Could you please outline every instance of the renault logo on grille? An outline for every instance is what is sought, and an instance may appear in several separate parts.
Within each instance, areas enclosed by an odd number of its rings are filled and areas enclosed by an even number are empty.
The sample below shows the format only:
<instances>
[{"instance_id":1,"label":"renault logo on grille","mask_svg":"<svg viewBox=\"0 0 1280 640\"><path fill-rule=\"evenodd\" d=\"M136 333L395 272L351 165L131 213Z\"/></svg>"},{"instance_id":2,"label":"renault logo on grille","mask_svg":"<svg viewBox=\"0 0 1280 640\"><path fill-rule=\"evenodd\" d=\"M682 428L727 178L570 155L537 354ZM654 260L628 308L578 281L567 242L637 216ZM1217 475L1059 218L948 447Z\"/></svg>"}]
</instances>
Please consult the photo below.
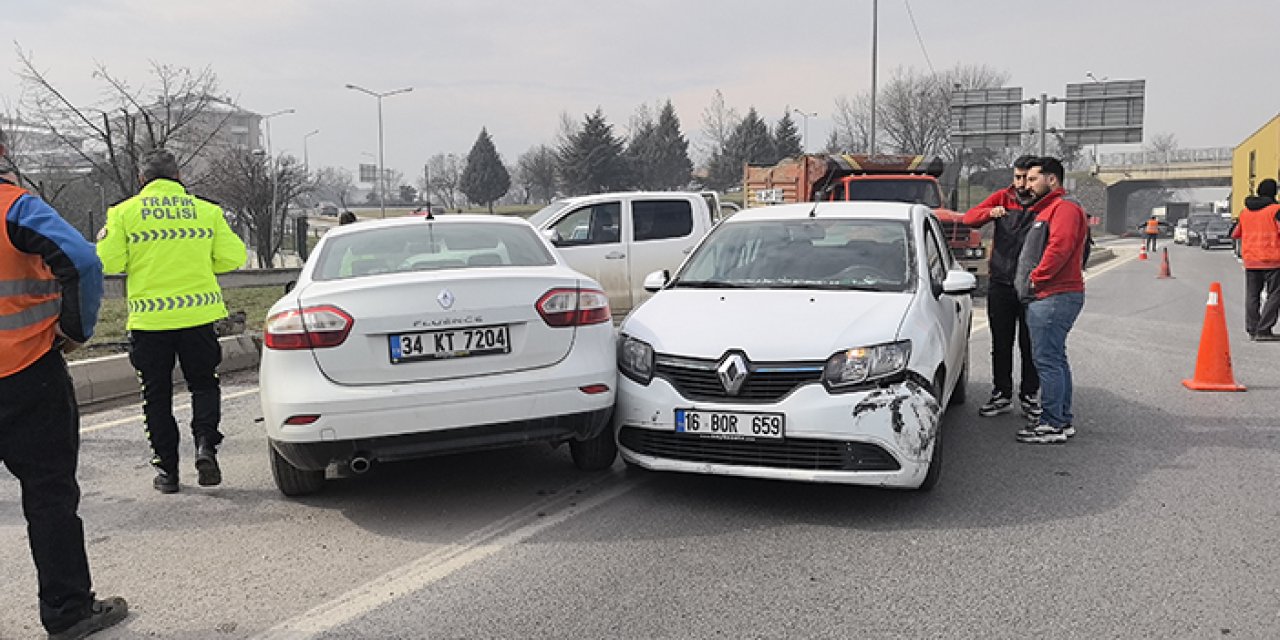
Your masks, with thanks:
<instances>
[{"instance_id":1,"label":"renault logo on grille","mask_svg":"<svg viewBox=\"0 0 1280 640\"><path fill-rule=\"evenodd\" d=\"M746 359L740 354L735 353L729 355L723 359L716 369L718 378L725 391L730 395L737 395L746 379L748 371Z\"/></svg>"},{"instance_id":2,"label":"renault logo on grille","mask_svg":"<svg viewBox=\"0 0 1280 640\"><path fill-rule=\"evenodd\" d=\"M447 289L443 289L436 298L442 308L447 310L451 308L455 301L454 295Z\"/></svg>"}]
</instances>

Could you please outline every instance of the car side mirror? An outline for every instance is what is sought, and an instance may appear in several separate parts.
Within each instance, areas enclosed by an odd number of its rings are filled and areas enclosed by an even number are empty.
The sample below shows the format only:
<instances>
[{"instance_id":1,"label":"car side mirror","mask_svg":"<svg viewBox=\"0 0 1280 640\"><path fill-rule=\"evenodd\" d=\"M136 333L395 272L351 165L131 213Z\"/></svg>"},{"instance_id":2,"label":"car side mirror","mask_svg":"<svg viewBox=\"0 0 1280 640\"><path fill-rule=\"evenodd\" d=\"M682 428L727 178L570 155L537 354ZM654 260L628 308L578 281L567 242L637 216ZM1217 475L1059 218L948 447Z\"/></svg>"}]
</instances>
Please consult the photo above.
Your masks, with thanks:
<instances>
[{"instance_id":1,"label":"car side mirror","mask_svg":"<svg viewBox=\"0 0 1280 640\"><path fill-rule=\"evenodd\" d=\"M289 280L284 286L284 292L287 294L291 292L295 287L297 283L296 280Z\"/></svg>"},{"instance_id":2,"label":"car side mirror","mask_svg":"<svg viewBox=\"0 0 1280 640\"><path fill-rule=\"evenodd\" d=\"M956 270L950 270L942 284L942 293L956 295L964 295L973 293L977 288L977 280L974 274L966 271Z\"/></svg>"},{"instance_id":3,"label":"car side mirror","mask_svg":"<svg viewBox=\"0 0 1280 640\"><path fill-rule=\"evenodd\" d=\"M550 242L554 244L555 243L560 242L562 238L556 229L552 228L548 228L541 231L542 235Z\"/></svg>"},{"instance_id":4,"label":"car side mirror","mask_svg":"<svg viewBox=\"0 0 1280 640\"><path fill-rule=\"evenodd\" d=\"M652 293L659 291L665 287L669 281L670 275L668 270L662 270L649 273L645 278L643 284L644 290Z\"/></svg>"}]
</instances>

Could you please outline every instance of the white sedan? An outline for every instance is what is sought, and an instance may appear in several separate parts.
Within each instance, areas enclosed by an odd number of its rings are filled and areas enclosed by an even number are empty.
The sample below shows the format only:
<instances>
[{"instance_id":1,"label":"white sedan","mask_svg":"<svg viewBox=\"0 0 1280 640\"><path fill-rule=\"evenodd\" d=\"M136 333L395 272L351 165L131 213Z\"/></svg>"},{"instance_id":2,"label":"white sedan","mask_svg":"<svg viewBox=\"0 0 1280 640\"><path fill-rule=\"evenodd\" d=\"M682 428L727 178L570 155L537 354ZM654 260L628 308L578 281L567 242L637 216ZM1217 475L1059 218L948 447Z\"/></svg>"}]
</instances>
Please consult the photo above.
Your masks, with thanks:
<instances>
[{"instance_id":1,"label":"white sedan","mask_svg":"<svg viewBox=\"0 0 1280 640\"><path fill-rule=\"evenodd\" d=\"M610 467L617 453L609 421L616 394L615 340L609 304L598 283L566 266L543 237L523 219L458 215L443 217L412 217L339 226L325 235L301 271L295 287L269 310L265 328L259 380L271 466L278 487L286 496L312 493L322 488L327 467L341 473L362 473L374 462L543 441L569 443L574 464L586 470Z\"/></svg>"},{"instance_id":2,"label":"white sedan","mask_svg":"<svg viewBox=\"0 0 1280 640\"><path fill-rule=\"evenodd\" d=\"M614 421L623 461L646 469L907 488L931 488L939 479L942 446L941 419L945 406L964 402L975 277L954 264L940 223L927 207L911 204L824 202L749 209L726 220L705 239L672 279L657 271L645 283L659 292L625 319L619 339L619 389Z\"/></svg>"}]
</instances>

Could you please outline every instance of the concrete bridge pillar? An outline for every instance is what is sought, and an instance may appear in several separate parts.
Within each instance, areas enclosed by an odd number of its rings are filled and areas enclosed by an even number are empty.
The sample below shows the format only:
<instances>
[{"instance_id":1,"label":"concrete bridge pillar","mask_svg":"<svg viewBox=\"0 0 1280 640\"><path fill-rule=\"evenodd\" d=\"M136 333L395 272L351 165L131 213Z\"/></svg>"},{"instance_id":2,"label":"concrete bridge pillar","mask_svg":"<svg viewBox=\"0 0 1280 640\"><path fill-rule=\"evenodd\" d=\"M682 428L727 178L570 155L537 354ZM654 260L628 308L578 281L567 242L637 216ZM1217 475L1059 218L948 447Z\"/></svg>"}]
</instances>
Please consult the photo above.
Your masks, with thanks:
<instances>
[{"instance_id":1,"label":"concrete bridge pillar","mask_svg":"<svg viewBox=\"0 0 1280 640\"><path fill-rule=\"evenodd\" d=\"M1106 191L1106 217L1104 223L1105 230L1110 234L1121 235L1128 231L1127 216L1127 204L1130 197L1143 186L1139 183L1131 182L1122 182L1109 186Z\"/></svg>"}]
</instances>

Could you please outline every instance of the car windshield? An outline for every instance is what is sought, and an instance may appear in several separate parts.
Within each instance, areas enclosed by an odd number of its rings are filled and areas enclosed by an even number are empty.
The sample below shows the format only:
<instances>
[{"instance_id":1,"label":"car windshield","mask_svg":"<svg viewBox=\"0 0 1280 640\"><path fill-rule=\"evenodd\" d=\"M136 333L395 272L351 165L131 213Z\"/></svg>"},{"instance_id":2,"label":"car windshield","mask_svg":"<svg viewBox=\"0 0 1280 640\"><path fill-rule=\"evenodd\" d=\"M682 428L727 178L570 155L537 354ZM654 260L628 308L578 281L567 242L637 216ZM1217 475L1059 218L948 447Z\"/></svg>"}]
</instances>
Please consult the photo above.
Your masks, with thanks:
<instances>
[{"instance_id":1,"label":"car windshield","mask_svg":"<svg viewBox=\"0 0 1280 640\"><path fill-rule=\"evenodd\" d=\"M420 225L402 225L372 228L331 238L317 256L313 279L330 280L396 272L512 266L546 266L556 264L554 259L532 228L504 223L430 222Z\"/></svg>"},{"instance_id":2,"label":"car windshield","mask_svg":"<svg viewBox=\"0 0 1280 640\"><path fill-rule=\"evenodd\" d=\"M789 288L890 291L908 291L911 282L909 226L903 221L868 219L806 219L730 222L722 224L708 237L677 276L671 286L681 288L736 288L769 289Z\"/></svg>"},{"instance_id":3,"label":"car windshield","mask_svg":"<svg viewBox=\"0 0 1280 640\"><path fill-rule=\"evenodd\" d=\"M933 208L942 207L935 183L925 180L886 179L882 180L860 178L849 182L849 201L882 201L901 202L911 204L921 204Z\"/></svg>"},{"instance_id":4,"label":"car windshield","mask_svg":"<svg viewBox=\"0 0 1280 640\"><path fill-rule=\"evenodd\" d=\"M535 228L540 228L542 224L567 206L566 200L555 200L529 217L528 220Z\"/></svg>"}]
</instances>

